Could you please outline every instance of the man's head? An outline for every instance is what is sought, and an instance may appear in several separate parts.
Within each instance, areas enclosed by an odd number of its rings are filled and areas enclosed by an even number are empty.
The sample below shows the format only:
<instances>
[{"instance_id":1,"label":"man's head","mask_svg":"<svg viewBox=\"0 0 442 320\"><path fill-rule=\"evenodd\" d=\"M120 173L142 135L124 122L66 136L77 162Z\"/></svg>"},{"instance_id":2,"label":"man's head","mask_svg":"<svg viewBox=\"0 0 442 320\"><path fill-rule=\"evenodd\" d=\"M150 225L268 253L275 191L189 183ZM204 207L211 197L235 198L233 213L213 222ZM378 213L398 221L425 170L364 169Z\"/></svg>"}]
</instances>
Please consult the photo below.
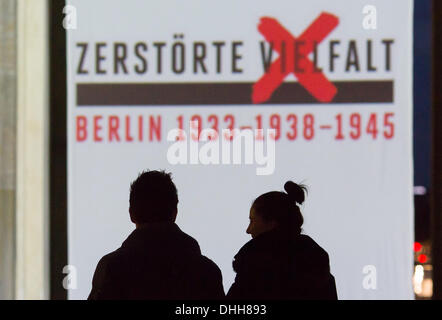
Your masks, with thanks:
<instances>
[{"instance_id":1,"label":"man's head","mask_svg":"<svg viewBox=\"0 0 442 320\"><path fill-rule=\"evenodd\" d=\"M134 223L138 225L147 223L164 222L174 222L176 218L178 200L177 189L172 181L170 173L167 173L163 171L143 171L131 185L130 192L130 205L129 209L131 220Z\"/></svg>"}]
</instances>

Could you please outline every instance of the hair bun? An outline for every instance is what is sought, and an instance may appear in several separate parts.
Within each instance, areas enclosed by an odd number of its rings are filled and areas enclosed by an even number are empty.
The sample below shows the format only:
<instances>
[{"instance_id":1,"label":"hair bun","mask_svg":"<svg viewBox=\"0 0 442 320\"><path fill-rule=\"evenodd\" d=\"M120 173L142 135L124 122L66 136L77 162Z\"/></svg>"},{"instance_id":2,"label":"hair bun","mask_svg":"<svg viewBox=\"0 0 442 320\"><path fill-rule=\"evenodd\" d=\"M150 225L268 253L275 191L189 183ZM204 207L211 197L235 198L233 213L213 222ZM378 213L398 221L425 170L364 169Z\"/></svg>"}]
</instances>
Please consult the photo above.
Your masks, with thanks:
<instances>
[{"instance_id":1,"label":"hair bun","mask_svg":"<svg viewBox=\"0 0 442 320\"><path fill-rule=\"evenodd\" d=\"M299 185L291 181L287 181L284 186L284 188L288 195L290 199L291 199L298 204L302 204L304 202L305 198L305 193L308 189L303 185Z\"/></svg>"}]
</instances>

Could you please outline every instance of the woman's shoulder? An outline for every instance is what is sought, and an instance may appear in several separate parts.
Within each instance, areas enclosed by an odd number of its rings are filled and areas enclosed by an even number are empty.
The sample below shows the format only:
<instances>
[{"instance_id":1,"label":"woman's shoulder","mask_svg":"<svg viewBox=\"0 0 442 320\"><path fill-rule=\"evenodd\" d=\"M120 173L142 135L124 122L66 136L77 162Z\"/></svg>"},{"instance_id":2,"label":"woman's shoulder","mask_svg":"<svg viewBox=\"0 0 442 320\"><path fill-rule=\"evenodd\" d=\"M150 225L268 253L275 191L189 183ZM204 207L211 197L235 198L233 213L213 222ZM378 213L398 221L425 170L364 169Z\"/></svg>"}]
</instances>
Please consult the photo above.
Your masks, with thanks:
<instances>
[{"instance_id":1,"label":"woman's shoulder","mask_svg":"<svg viewBox=\"0 0 442 320\"><path fill-rule=\"evenodd\" d=\"M296 259L299 263L297 264L303 269L310 270L311 272L320 271L320 272L329 271L329 256L326 250L323 249L317 242L307 235L301 234L299 237L294 250Z\"/></svg>"},{"instance_id":2,"label":"woman's shoulder","mask_svg":"<svg viewBox=\"0 0 442 320\"><path fill-rule=\"evenodd\" d=\"M304 234L296 235L289 235L276 229L275 232L270 232L249 241L238 251L234 258L238 265L244 262L250 267L251 263L258 263L265 266L267 262L270 263L277 263L279 257L285 260L287 255L298 261L309 261L316 266L321 265L329 265L329 257L327 252L313 239L309 236Z\"/></svg>"},{"instance_id":3,"label":"woman's shoulder","mask_svg":"<svg viewBox=\"0 0 442 320\"><path fill-rule=\"evenodd\" d=\"M296 246L300 248L299 249L317 252L319 254L327 255L328 256L327 252L313 239L309 236L305 234L300 234L297 238L296 242Z\"/></svg>"},{"instance_id":4,"label":"woman's shoulder","mask_svg":"<svg viewBox=\"0 0 442 320\"><path fill-rule=\"evenodd\" d=\"M269 268L278 263L278 260L289 252L289 242L285 236L278 231L272 231L252 239L242 246L234 258L233 265L235 271L238 272L242 265L248 268Z\"/></svg>"}]
</instances>

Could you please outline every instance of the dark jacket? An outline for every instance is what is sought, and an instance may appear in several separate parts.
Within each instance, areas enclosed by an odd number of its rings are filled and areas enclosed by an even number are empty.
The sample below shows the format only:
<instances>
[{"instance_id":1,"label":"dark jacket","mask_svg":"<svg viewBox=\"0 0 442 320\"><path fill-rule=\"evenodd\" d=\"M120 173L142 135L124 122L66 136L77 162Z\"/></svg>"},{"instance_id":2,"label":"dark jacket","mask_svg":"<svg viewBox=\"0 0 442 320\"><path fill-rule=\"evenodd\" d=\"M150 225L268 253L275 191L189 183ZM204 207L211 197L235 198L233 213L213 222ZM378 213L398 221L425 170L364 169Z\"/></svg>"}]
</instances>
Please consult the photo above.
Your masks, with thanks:
<instances>
[{"instance_id":1,"label":"dark jacket","mask_svg":"<svg viewBox=\"0 0 442 320\"><path fill-rule=\"evenodd\" d=\"M280 228L260 235L243 246L234 258L233 267L237 275L226 297L230 299L301 299L324 300L337 300L337 295L334 277L330 273L328 253L308 236L304 235L291 236L288 232Z\"/></svg>"},{"instance_id":2,"label":"dark jacket","mask_svg":"<svg viewBox=\"0 0 442 320\"><path fill-rule=\"evenodd\" d=\"M214 262L202 255L197 241L180 230L175 223L157 224L137 229L130 234L119 249L105 256L99 261L93 278L92 289L88 299L92 300L105 299L152 299L156 300L163 299L217 299L225 297L222 282L222 276L220 270Z\"/></svg>"}]
</instances>

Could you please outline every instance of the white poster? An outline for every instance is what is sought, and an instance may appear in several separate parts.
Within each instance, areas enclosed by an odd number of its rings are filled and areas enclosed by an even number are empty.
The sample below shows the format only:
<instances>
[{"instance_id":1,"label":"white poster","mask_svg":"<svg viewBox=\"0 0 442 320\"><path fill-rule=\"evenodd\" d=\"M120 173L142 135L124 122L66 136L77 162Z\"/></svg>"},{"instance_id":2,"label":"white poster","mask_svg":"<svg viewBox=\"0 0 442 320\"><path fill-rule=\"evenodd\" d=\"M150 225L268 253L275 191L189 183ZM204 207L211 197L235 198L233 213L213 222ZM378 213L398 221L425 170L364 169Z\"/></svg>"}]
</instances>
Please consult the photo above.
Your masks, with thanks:
<instances>
[{"instance_id":1,"label":"white poster","mask_svg":"<svg viewBox=\"0 0 442 320\"><path fill-rule=\"evenodd\" d=\"M177 225L199 242L202 252L221 268L226 293L234 279L232 258L250 238L246 233L250 204L262 193L282 189L286 181L302 182L309 187L308 197L301 209L305 221L303 230L328 252L339 299L412 299L413 242L412 89L412 0L373 1L353 0L268 1L258 0L189 1L99 0L88 1L70 0L65 22L68 34L68 262L76 271L76 284L69 289L69 299L84 299L89 295L94 269L102 256L117 249L134 228L129 219L129 185L143 169L163 169L172 173L179 197ZM233 143L222 131L230 129L245 135L239 153L224 147ZM195 142L199 129L190 125L191 119L202 129L211 128L220 134L207 141ZM180 142L180 152L172 152L177 145L172 129L182 129L187 138Z\"/></svg>"}]
</instances>

